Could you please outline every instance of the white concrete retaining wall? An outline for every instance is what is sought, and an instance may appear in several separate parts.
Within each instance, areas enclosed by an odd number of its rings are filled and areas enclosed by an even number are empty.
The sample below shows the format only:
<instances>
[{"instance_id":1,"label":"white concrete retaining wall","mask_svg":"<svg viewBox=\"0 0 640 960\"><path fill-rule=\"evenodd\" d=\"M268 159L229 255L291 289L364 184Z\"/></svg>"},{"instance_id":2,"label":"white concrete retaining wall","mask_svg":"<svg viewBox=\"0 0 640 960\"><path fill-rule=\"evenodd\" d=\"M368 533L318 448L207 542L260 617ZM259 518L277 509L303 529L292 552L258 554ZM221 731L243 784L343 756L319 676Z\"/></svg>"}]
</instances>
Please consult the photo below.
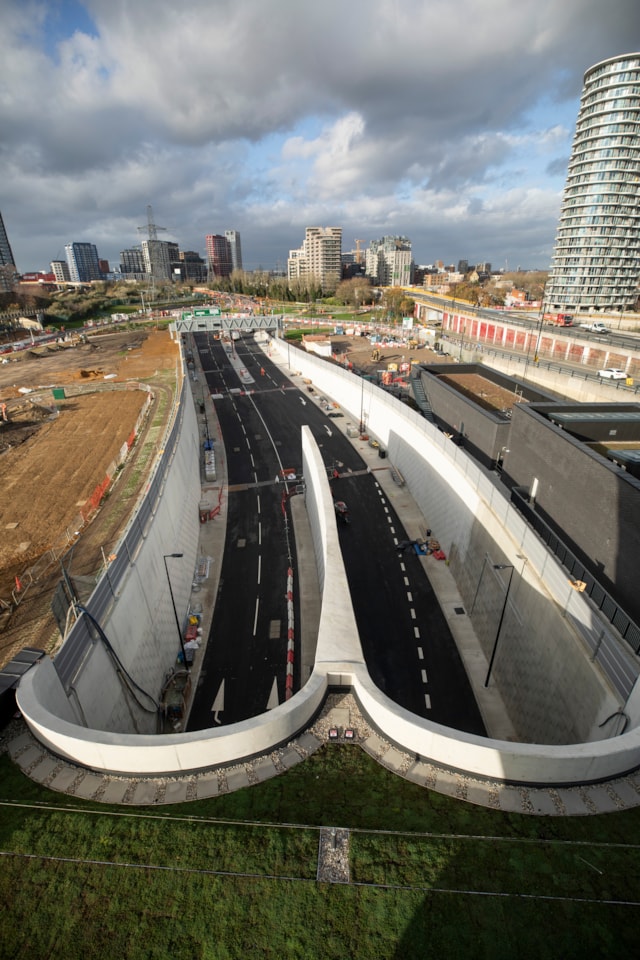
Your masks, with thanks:
<instances>
[{"instance_id":1,"label":"white concrete retaining wall","mask_svg":"<svg viewBox=\"0 0 640 960\"><path fill-rule=\"evenodd\" d=\"M413 755L478 776L535 784L563 784L608 779L640 765L640 727L612 740L556 746L504 742L466 735L419 718L395 704L372 684L363 659L338 545L335 517L324 466L308 430L303 430L303 452L307 502L318 565L324 586L316 662L311 678L299 693L267 714L226 727L192 733L162 736L123 734L86 729L72 722L66 698L50 660L44 659L23 677L18 693L18 704L35 736L58 755L96 770L144 775L171 774L234 762L271 750L303 729L321 706L329 684L352 686L365 714L383 735ZM465 457L458 460L455 447L440 450L435 436L426 459L436 464L452 482L453 496L475 511L490 510L495 514L495 524L512 509L487 481L486 492L477 471ZM296 356L296 367L348 409L360 413L365 383L317 360ZM401 424L403 408L384 413L387 397L366 396L368 424L384 444L401 434L406 445L418 439L418 422ZM545 552L537 554L529 543L529 565L545 582L552 596L559 591L554 563ZM591 610L573 590L565 602L568 613L583 629L590 629ZM446 528L464 544L465 531L451 508ZM515 553L512 535L504 531L504 547ZM515 548L526 543L524 523ZM407 471L414 469L407 458Z\"/></svg>"}]
</instances>

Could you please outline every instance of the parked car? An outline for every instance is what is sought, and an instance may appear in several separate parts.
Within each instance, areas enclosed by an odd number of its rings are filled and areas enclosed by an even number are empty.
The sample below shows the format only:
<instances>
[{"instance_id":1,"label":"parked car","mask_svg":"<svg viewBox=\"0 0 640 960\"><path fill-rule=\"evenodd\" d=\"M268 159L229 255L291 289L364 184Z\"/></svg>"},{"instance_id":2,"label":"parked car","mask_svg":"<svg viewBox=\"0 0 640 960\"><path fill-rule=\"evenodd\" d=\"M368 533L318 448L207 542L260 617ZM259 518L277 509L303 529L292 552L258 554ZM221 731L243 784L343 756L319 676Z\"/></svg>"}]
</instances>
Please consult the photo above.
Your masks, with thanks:
<instances>
[{"instance_id":1,"label":"parked car","mask_svg":"<svg viewBox=\"0 0 640 960\"><path fill-rule=\"evenodd\" d=\"M608 328L603 324L599 322L593 323L586 323L579 326L583 329L596 333L604 335L608 334L610 332Z\"/></svg>"},{"instance_id":2,"label":"parked car","mask_svg":"<svg viewBox=\"0 0 640 960\"><path fill-rule=\"evenodd\" d=\"M616 368L606 368L598 371L598 376L604 379L609 379L618 380L627 378L626 372L620 369Z\"/></svg>"}]
</instances>

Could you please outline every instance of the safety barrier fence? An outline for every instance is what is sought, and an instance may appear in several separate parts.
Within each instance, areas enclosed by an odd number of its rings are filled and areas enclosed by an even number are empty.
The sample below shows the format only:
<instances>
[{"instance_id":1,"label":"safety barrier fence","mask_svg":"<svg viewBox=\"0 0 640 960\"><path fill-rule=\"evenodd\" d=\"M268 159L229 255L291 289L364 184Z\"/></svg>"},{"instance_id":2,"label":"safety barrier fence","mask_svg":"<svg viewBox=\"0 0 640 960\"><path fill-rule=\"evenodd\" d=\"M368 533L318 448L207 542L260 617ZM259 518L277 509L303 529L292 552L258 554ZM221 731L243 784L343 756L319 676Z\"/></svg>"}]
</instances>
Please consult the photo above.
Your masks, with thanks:
<instances>
[{"instance_id":1,"label":"safety barrier fence","mask_svg":"<svg viewBox=\"0 0 640 960\"><path fill-rule=\"evenodd\" d=\"M117 594L118 586L136 557L156 511L174 455L182 424L186 394L186 382L183 378L161 446L162 452L155 465L148 485L114 553L112 560L99 580L86 606L94 619L101 623L105 622ZM54 665L64 687L68 691L96 640L96 636L87 617L82 617L74 624L54 661Z\"/></svg>"}]
</instances>

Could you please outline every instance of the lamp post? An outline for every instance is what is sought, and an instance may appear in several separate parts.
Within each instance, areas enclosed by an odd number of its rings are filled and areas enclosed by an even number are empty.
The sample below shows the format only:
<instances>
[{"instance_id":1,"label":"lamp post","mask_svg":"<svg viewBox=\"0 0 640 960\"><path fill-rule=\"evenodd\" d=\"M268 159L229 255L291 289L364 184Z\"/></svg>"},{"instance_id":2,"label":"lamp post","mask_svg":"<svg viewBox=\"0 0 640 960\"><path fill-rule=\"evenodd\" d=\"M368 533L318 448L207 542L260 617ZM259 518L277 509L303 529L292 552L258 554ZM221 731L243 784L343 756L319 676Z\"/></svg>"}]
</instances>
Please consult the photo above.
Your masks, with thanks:
<instances>
[{"instance_id":1,"label":"lamp post","mask_svg":"<svg viewBox=\"0 0 640 960\"><path fill-rule=\"evenodd\" d=\"M185 669L188 671L188 667L183 635L178 616L167 563L167 558L183 558L183 553L172 553L167 555L163 555L163 558L170 595L173 608L176 625L178 632L183 661Z\"/></svg>"},{"instance_id":2,"label":"lamp post","mask_svg":"<svg viewBox=\"0 0 640 960\"><path fill-rule=\"evenodd\" d=\"M490 677L492 670L502 626L506 610L510 588L515 567L509 564L494 564L493 568L497 570L510 569L510 572L500 617L497 628L495 639L489 664L484 686L488 686Z\"/></svg>"},{"instance_id":3,"label":"lamp post","mask_svg":"<svg viewBox=\"0 0 640 960\"><path fill-rule=\"evenodd\" d=\"M483 561L479 578L478 582L469 614L471 616L475 607L476 602L485 568L486 564L489 559L489 555L485 554Z\"/></svg>"}]
</instances>

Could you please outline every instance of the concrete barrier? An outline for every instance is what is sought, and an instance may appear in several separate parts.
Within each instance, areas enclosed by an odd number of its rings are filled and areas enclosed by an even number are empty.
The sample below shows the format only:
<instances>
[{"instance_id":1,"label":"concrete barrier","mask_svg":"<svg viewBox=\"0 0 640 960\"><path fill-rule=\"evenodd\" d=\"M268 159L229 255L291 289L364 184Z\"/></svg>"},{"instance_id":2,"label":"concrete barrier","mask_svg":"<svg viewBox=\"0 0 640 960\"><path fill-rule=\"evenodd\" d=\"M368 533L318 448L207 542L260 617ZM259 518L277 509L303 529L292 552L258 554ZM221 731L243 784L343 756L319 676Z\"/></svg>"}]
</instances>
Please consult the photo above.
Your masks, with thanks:
<instances>
[{"instance_id":1,"label":"concrete barrier","mask_svg":"<svg viewBox=\"0 0 640 960\"><path fill-rule=\"evenodd\" d=\"M634 721L630 732L611 740L554 746L485 739L456 731L417 717L391 701L372 682L365 665L342 562L331 495L322 458L308 428L303 428L302 437L306 500L321 590L322 600L316 657L312 676L297 694L266 714L236 724L195 733L158 736L97 731L78 726L52 662L46 658L28 672L18 690L18 704L33 734L55 754L97 771L137 775L174 774L238 762L275 749L306 727L320 708L329 686L351 687L365 715L379 732L409 754L479 777L529 784L575 784L610 779L640 765L640 729L637 724L638 695L637 686L627 706ZM311 363L296 353L296 367L349 410L361 409L362 381L341 371L338 379L333 368L318 360ZM460 496L486 512L492 507L480 495L476 480L470 480L468 460L456 462L456 447L439 449L435 444L429 455L436 458ZM385 406L372 394L369 398L369 426L388 445L398 425L398 410L384 416ZM589 610L576 594L571 598L576 618L588 618ZM496 497L497 515L502 514L506 505Z\"/></svg>"}]
</instances>

